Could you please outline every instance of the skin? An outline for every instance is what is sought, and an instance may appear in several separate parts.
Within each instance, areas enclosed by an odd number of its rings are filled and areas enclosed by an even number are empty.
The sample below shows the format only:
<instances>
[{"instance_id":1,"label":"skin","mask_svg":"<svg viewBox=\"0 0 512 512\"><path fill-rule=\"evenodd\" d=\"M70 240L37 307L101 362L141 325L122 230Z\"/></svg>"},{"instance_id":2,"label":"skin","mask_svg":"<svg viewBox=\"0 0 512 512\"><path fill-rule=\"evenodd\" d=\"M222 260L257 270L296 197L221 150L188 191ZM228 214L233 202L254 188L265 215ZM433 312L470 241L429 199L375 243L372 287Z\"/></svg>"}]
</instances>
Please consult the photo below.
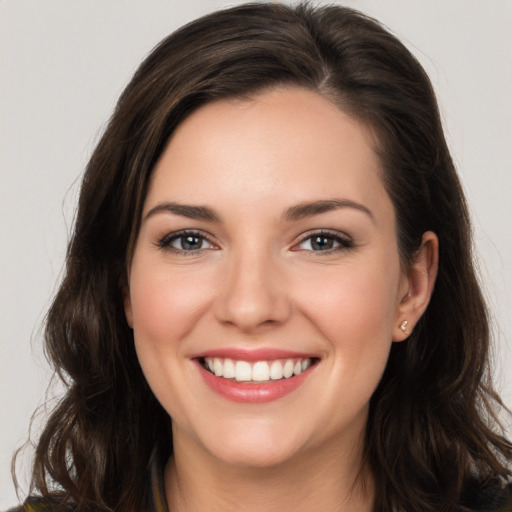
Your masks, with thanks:
<instances>
[{"instance_id":1,"label":"skin","mask_svg":"<svg viewBox=\"0 0 512 512\"><path fill-rule=\"evenodd\" d=\"M249 100L224 100L204 105L178 127L156 166L145 203L142 222L131 265L124 306L128 322L133 329L139 361L153 392L173 419L174 455L166 466L165 482L171 510L267 510L332 510L363 511L372 509L373 491L371 472L362 464L362 450L369 400L384 370L391 344L405 340L428 304L437 269L437 239L433 233L425 233L419 256L410 268L403 270L398 254L394 208L380 178L382 173L371 132L317 93L296 88L281 88L262 93ZM260 404L236 403L216 394L204 384L193 356L206 350L225 348L278 348L315 354L318 360L299 389L273 402ZM352 204L291 219L284 214L296 205L337 199ZM219 219L193 219L161 207L169 202L210 208ZM162 239L185 228L206 237L197 251L184 251L180 237L163 247ZM308 237L322 230L328 250L319 250ZM405 334L399 327L404 318L409 320ZM329 238L332 234L342 237L342 243Z\"/></svg>"}]
</instances>

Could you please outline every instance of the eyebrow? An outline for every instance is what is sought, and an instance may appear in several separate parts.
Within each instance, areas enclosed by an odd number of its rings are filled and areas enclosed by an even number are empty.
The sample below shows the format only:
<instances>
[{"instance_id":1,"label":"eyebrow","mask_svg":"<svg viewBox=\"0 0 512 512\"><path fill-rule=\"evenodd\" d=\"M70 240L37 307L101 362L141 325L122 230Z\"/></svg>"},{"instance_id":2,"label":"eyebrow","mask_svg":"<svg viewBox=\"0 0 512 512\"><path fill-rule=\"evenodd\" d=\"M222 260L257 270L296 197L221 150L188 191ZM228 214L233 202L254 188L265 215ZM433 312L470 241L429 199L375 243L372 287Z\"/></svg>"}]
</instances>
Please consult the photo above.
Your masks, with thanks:
<instances>
[{"instance_id":1,"label":"eyebrow","mask_svg":"<svg viewBox=\"0 0 512 512\"><path fill-rule=\"evenodd\" d=\"M161 212L168 212L191 219L215 222L220 222L221 220L219 216L210 208L202 206L185 205L173 202L166 202L158 205L151 209L145 216L145 220L154 215Z\"/></svg>"},{"instance_id":2,"label":"eyebrow","mask_svg":"<svg viewBox=\"0 0 512 512\"><path fill-rule=\"evenodd\" d=\"M286 221L294 221L343 208L352 208L360 211L368 215L375 223L375 219L370 209L359 203L345 199L330 199L301 203L289 208L284 213L282 218ZM180 204L175 202L164 202L152 208L145 216L144 220L160 212L166 212L192 219L214 222L221 222L221 217L210 208L203 206L197 206Z\"/></svg>"},{"instance_id":3,"label":"eyebrow","mask_svg":"<svg viewBox=\"0 0 512 512\"><path fill-rule=\"evenodd\" d=\"M328 200L323 200L301 203L292 207L285 211L283 218L287 221L293 221L320 214L342 208L351 208L362 212L369 216L372 221L375 222L374 216L370 209L359 203L345 199L330 199Z\"/></svg>"}]
</instances>

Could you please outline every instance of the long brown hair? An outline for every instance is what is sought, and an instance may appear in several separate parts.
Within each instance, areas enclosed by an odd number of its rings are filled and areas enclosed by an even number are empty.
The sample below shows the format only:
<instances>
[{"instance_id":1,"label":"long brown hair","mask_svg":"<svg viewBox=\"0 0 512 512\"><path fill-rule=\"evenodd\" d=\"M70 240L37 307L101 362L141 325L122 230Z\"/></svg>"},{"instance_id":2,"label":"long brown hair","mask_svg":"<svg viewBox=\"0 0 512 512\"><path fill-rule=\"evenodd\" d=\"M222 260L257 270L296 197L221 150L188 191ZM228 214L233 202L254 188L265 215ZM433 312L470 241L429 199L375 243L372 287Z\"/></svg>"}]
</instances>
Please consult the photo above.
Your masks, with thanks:
<instances>
[{"instance_id":1,"label":"long brown hair","mask_svg":"<svg viewBox=\"0 0 512 512\"><path fill-rule=\"evenodd\" d=\"M465 199L446 144L432 87L422 67L401 42L374 20L354 10L333 6L314 8L306 4L291 7L280 4L267 3L245 5L211 14L189 24L163 40L142 64L120 98L113 115L87 167L82 185L74 231L68 248L65 275L46 320L46 353L68 389L49 419L37 445L32 489L47 497L59 491L62 499L115 511L138 510L145 499L143 481L153 452L167 458L172 452L171 420L150 391L140 368L122 306L122 292L151 172L174 129L197 107L219 98L245 97L270 87L293 85L316 91L371 128L377 136L379 157L385 170L383 181L396 209L399 250L404 267L412 262L424 231L433 230L440 240L440 269L429 308L406 343L394 344L384 376L372 398L366 436L366 455L377 482L376 510L420 512L451 510L463 503L466 485L474 479L490 482L510 475L506 465L512 456L512 445L500 433L495 411L503 405L491 386L488 364L489 338L488 316L473 266L470 225Z\"/></svg>"}]
</instances>

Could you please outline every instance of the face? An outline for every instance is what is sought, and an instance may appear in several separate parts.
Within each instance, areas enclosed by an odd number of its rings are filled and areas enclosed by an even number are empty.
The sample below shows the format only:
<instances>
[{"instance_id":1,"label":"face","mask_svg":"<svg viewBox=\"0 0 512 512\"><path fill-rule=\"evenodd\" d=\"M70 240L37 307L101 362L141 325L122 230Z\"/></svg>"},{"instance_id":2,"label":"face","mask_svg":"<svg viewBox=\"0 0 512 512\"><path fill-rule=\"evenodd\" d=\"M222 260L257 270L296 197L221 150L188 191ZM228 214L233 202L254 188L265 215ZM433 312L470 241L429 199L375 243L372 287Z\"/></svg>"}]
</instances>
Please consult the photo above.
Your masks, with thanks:
<instances>
[{"instance_id":1,"label":"face","mask_svg":"<svg viewBox=\"0 0 512 512\"><path fill-rule=\"evenodd\" d=\"M371 133L323 97L304 89L285 88L262 93L249 100L218 101L200 108L178 127L156 166L144 206L142 222L131 265L125 307L128 322L133 328L137 353L145 376L157 398L172 417L175 444L194 447L195 452L232 464L264 467L293 459L309 452L353 446L361 437L366 423L369 400L384 370L390 347L402 319L400 307L409 285L399 263L393 206L384 187Z\"/></svg>"}]
</instances>

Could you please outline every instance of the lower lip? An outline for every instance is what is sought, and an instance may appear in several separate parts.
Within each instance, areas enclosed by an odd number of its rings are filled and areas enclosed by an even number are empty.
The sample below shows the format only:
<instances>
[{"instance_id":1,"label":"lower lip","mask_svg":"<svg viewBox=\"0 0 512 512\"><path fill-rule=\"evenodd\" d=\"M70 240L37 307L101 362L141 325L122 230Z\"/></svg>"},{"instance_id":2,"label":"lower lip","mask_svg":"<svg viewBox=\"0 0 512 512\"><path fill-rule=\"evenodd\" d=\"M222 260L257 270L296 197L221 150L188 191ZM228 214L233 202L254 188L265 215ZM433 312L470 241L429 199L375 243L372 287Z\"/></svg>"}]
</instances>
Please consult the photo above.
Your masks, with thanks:
<instances>
[{"instance_id":1,"label":"lower lip","mask_svg":"<svg viewBox=\"0 0 512 512\"><path fill-rule=\"evenodd\" d=\"M273 381L271 380L264 383L259 383L239 382L218 377L213 374L204 368L198 360L201 375L206 384L217 394L232 401L241 403L256 404L267 403L281 398L291 393L301 386L308 377L312 367L296 376Z\"/></svg>"}]
</instances>

